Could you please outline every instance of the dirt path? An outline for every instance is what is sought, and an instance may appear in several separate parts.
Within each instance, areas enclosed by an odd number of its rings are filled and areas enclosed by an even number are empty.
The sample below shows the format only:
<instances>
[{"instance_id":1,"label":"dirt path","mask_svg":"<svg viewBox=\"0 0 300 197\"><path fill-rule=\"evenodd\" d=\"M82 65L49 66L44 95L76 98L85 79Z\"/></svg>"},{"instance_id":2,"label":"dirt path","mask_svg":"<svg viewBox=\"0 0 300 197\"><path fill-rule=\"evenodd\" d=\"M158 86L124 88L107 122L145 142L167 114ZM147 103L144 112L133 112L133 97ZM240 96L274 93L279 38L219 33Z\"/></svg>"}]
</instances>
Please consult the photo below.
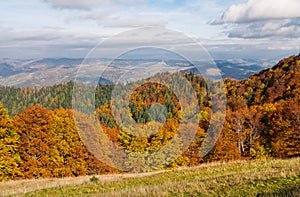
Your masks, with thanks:
<instances>
[{"instance_id":1,"label":"dirt path","mask_svg":"<svg viewBox=\"0 0 300 197\"><path fill-rule=\"evenodd\" d=\"M76 177L56 178L42 179L26 180L14 181L4 182L0 182L0 196L4 196L15 195L19 196L29 192L32 192L38 190L62 186L74 185L78 185L86 183L90 181L91 176L83 176L81 177ZM103 182L108 181L116 181L121 180L125 178L135 178L149 176L166 172L171 170L162 170L160 171L151 172L143 173L132 173L122 174L100 175L95 175L99 180ZM208 164L203 164L198 166L177 168L176 171L203 167L208 166L222 165L226 165L226 163L212 163ZM228 163L237 163L244 162L246 161L236 161Z\"/></svg>"},{"instance_id":2,"label":"dirt path","mask_svg":"<svg viewBox=\"0 0 300 197\"><path fill-rule=\"evenodd\" d=\"M14 181L4 182L0 183L0 196L17 195L22 195L26 193L47 188L48 188L71 185L78 185L86 183L90 181L91 176L84 176L80 177L72 177L62 178L40 179L28 180ZM100 179L99 180L103 182L108 181L115 181L120 180L126 178L133 178L140 177L149 176L165 172L167 171L157 171L155 172L124 174L102 175L96 175L96 177Z\"/></svg>"}]
</instances>

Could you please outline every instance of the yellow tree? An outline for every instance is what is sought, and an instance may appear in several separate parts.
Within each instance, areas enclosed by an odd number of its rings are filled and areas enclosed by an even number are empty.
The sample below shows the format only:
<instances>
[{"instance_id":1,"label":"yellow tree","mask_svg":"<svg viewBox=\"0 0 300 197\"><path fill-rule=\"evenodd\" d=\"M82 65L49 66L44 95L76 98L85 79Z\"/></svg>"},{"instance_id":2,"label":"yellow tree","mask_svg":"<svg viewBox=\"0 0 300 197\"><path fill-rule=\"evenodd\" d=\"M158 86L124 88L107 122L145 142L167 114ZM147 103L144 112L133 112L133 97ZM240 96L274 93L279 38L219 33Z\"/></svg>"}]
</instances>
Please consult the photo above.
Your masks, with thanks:
<instances>
[{"instance_id":1,"label":"yellow tree","mask_svg":"<svg viewBox=\"0 0 300 197\"><path fill-rule=\"evenodd\" d=\"M86 167L86 161L88 157L88 154L81 140L76 127L74 120L73 114L71 110L59 109L54 111L53 118L54 121L52 123L51 130L56 131L52 133L52 135L56 142L54 146L54 151L58 153L58 158L52 157L50 161L57 163L56 169L54 169L53 174L56 177L72 176L85 175L87 170Z\"/></svg>"},{"instance_id":2,"label":"yellow tree","mask_svg":"<svg viewBox=\"0 0 300 197\"><path fill-rule=\"evenodd\" d=\"M8 114L7 110L3 107L1 103L0 104L0 181L14 179L22 176L22 175L19 169L19 165L21 161L20 156L18 153L17 149L17 145L19 141L19 137L12 127L12 122Z\"/></svg>"}]
</instances>

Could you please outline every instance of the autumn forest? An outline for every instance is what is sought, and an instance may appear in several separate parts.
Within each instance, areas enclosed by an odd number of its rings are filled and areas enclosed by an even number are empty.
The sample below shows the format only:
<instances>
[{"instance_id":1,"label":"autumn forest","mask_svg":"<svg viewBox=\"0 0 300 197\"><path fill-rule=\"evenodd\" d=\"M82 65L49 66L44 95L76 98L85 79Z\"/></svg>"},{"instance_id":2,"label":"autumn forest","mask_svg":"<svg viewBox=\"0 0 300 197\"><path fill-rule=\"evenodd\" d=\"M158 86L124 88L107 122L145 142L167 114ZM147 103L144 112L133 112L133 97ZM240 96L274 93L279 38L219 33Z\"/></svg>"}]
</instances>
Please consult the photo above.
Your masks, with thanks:
<instances>
[{"instance_id":1,"label":"autumn forest","mask_svg":"<svg viewBox=\"0 0 300 197\"><path fill-rule=\"evenodd\" d=\"M226 109L226 115L222 130L213 148L204 156L198 155L210 124L213 102L210 95L204 94L208 82L203 78L192 73L174 73L170 75L180 75L189 81L197 95L198 105L201 111L197 115L198 125L197 132L192 142L186 150L171 163L167 162L164 168L172 168L180 166L193 166L208 162L221 161L300 157L300 56L290 57L282 60L276 65L272 67L241 81L230 79L224 79L227 104ZM80 123L74 118L74 114L81 114L72 108L72 95L75 82L69 82L49 87L37 88L0 87L0 141L0 181L39 178L75 176L98 174L119 173L120 171L98 160L89 150L82 141L78 131ZM129 110L132 118L137 124L160 129L149 137L135 136L120 128L113 115L111 105L111 95L115 84L101 84L96 87L95 102L90 104L95 106L95 114L108 138L119 147L132 153L137 152L143 152L148 153L164 146L176 135L180 124L184 126L190 124L182 118L188 112L182 111L192 106L184 106L170 89L158 83L146 83L134 91L130 98ZM145 165L150 166L148 170L158 170L156 163L161 160L156 160L151 157L145 157ZM175 146L173 151L165 152L158 157L165 158L172 158L177 150ZM134 167L135 162L133 158L132 161L126 164L128 168L137 171L146 171ZM166 111L160 111L161 108L151 108L151 106L158 103L165 107ZM178 84L178 91L188 91L184 85ZM158 74L153 78L162 79L166 78L165 74ZM155 115L155 120L149 116L150 112ZM130 84L124 84L124 90Z\"/></svg>"}]
</instances>

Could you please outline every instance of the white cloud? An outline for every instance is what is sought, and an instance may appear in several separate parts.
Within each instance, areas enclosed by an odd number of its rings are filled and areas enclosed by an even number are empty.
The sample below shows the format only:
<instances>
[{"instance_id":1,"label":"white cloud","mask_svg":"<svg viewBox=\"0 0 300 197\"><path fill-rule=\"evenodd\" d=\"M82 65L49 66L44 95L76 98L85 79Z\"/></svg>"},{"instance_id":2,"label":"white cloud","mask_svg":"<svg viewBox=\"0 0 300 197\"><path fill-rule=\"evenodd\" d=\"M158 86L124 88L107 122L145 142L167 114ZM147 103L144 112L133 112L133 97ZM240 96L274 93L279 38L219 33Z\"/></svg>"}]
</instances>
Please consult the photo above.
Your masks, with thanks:
<instances>
[{"instance_id":1,"label":"white cloud","mask_svg":"<svg viewBox=\"0 0 300 197\"><path fill-rule=\"evenodd\" d=\"M201 0L189 1L167 0L156 1L136 0L31 0L25 3L15 0L15 5L10 2L4 1L0 3L3 8L2 27L0 27L0 56L5 57L27 57L58 56L73 57L77 56L82 57L101 40L134 27L157 26L164 26L182 32L195 38L204 38L209 41L202 42L213 55L222 58L248 57L269 56L282 57L299 51L300 35L300 0L249 0L245 3L236 3L247 0L232 0L228 1L216 0ZM208 25L207 21L212 20L225 10L223 16L214 22L221 24L234 23L229 25L215 26ZM112 48L127 44L125 39L124 43L118 41ZM185 48L191 51L187 43ZM284 55L281 55L281 50L285 50ZM52 29L46 27L54 27Z\"/></svg>"},{"instance_id":2,"label":"white cloud","mask_svg":"<svg viewBox=\"0 0 300 197\"><path fill-rule=\"evenodd\" d=\"M161 16L138 13L131 14L130 12L125 12L120 9L116 8L112 8L110 9L115 11L113 13L108 11L108 9L103 10L96 10L81 16L81 19L86 20L86 19L94 21L99 25L104 27L121 28L133 28L137 27L154 26L159 26L161 27L166 25L167 21L162 18Z\"/></svg>"},{"instance_id":3,"label":"white cloud","mask_svg":"<svg viewBox=\"0 0 300 197\"><path fill-rule=\"evenodd\" d=\"M229 37L232 38L244 38L248 39L269 38L281 38L290 39L299 38L300 36L300 20L294 19L284 19L282 20L275 20L263 22L256 22L248 24L242 24L228 31L227 32Z\"/></svg>"},{"instance_id":4,"label":"white cloud","mask_svg":"<svg viewBox=\"0 0 300 197\"><path fill-rule=\"evenodd\" d=\"M268 38L273 40L276 39L294 39L300 37L300 0L248 0L247 2L239 4L235 4L229 7L223 14L219 19L214 20L211 24L215 25L228 24L232 24L224 27L228 28L225 32L228 36L230 38L257 39Z\"/></svg>"},{"instance_id":5,"label":"white cloud","mask_svg":"<svg viewBox=\"0 0 300 197\"><path fill-rule=\"evenodd\" d=\"M221 74L221 70L213 68L210 68L206 70L206 75L209 76L213 76L214 77L222 75Z\"/></svg>"},{"instance_id":6,"label":"white cloud","mask_svg":"<svg viewBox=\"0 0 300 197\"><path fill-rule=\"evenodd\" d=\"M55 29L22 29L22 31L18 30L8 29L4 28L0 28L0 44L1 42L0 51L1 57L20 58L30 58L57 57L65 56L70 57L81 57L88 53L97 43L101 41L101 38L93 36L92 34L80 33L74 33L59 29L53 30Z\"/></svg>"},{"instance_id":7,"label":"white cloud","mask_svg":"<svg viewBox=\"0 0 300 197\"><path fill-rule=\"evenodd\" d=\"M46 2L50 3L53 7L65 9L77 9L90 10L103 6L114 4L121 4L140 3L144 1L142 0L43 0Z\"/></svg>"},{"instance_id":8,"label":"white cloud","mask_svg":"<svg viewBox=\"0 0 300 197\"><path fill-rule=\"evenodd\" d=\"M295 18L300 17L300 0L249 0L245 3L239 4L235 4L228 8L223 14L221 18L214 20L213 24L236 23L245 23L249 22L266 20L273 19L280 19Z\"/></svg>"},{"instance_id":9,"label":"white cloud","mask_svg":"<svg viewBox=\"0 0 300 197\"><path fill-rule=\"evenodd\" d=\"M108 28L120 28L125 29L138 27L153 26L165 26L167 22L164 15L162 14L159 15L152 11L148 11L151 9L144 6L144 0L88 0L90 1L82 0L42 0L51 4L53 8L66 9L71 9L86 10L83 12L78 12L76 16L67 17L64 21L71 22L79 20L83 22L93 21L94 22L101 27Z\"/></svg>"},{"instance_id":10,"label":"white cloud","mask_svg":"<svg viewBox=\"0 0 300 197\"><path fill-rule=\"evenodd\" d=\"M204 46L211 54L214 59L234 59L238 58L253 59L280 60L281 58L289 56L293 54L295 55L299 54L300 44L300 36L299 38L289 39L290 40L284 39L249 39L231 38L216 40L201 40Z\"/></svg>"},{"instance_id":11,"label":"white cloud","mask_svg":"<svg viewBox=\"0 0 300 197\"><path fill-rule=\"evenodd\" d=\"M141 18L137 19L131 18L127 18L129 19L123 19L111 21L106 21L106 23L105 27L116 27L121 28L119 27L127 28L138 27L155 26L164 27L167 23L166 21L157 19Z\"/></svg>"}]
</instances>

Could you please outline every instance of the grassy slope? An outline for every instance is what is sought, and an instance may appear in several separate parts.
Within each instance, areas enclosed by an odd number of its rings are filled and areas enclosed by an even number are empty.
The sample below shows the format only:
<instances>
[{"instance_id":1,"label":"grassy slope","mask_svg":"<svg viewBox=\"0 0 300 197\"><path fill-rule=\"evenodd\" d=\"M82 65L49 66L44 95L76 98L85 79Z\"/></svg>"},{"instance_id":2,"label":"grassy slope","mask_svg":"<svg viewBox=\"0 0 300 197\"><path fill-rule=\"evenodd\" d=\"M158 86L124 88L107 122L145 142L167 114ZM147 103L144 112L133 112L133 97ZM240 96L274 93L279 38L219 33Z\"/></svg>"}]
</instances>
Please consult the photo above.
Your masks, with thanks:
<instances>
[{"instance_id":1,"label":"grassy slope","mask_svg":"<svg viewBox=\"0 0 300 197\"><path fill-rule=\"evenodd\" d=\"M81 196L85 195L94 196L255 196L264 193L276 193L280 196L281 192L293 191L297 195L299 194L300 180L300 158L299 159L263 161L239 162L224 164L207 165L191 168L184 168L175 170L144 174L98 176L99 182L90 182L89 178L85 177L83 183L76 185L72 185L72 179L69 180L71 185L67 186L61 186L45 189L40 189L34 192L25 194L25 196ZM81 178L74 178L73 182L77 180Z\"/></svg>"}]
</instances>

